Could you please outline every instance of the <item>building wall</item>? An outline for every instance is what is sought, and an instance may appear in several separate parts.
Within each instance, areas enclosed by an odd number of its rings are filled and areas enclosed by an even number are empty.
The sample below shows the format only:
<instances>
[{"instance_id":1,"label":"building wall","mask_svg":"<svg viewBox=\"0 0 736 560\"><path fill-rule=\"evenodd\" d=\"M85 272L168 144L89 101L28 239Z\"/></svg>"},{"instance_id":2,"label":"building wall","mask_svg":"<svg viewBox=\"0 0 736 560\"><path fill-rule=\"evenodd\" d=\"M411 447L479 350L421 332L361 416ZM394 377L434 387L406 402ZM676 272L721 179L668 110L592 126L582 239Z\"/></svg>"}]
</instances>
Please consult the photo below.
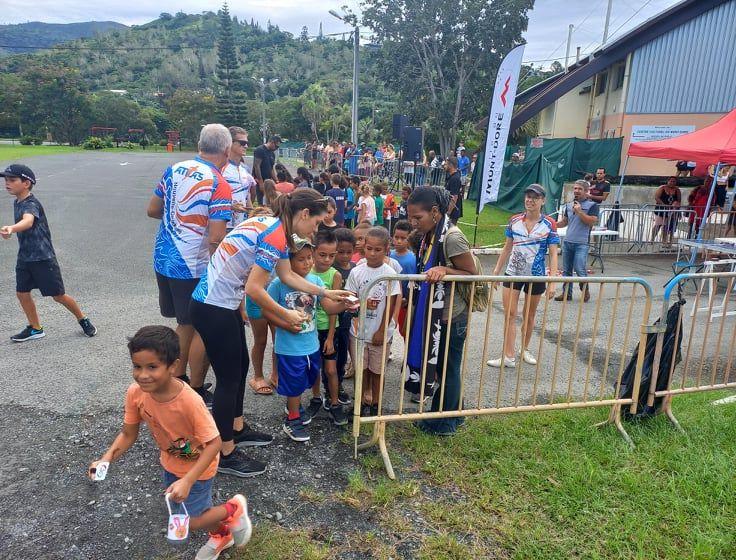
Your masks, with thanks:
<instances>
[{"instance_id":1,"label":"building wall","mask_svg":"<svg viewBox=\"0 0 736 560\"><path fill-rule=\"evenodd\" d=\"M646 114L659 113L724 113L736 107L736 85L732 72L736 65L736 0L731 0L716 7L666 33L635 51L632 57L631 81L625 112Z\"/></svg>"},{"instance_id":2,"label":"building wall","mask_svg":"<svg viewBox=\"0 0 736 560\"><path fill-rule=\"evenodd\" d=\"M566 138L573 137L586 138L587 123L590 107L590 95L579 93L585 89L592 86L592 79L581 84L560 98L554 103L543 110L540 114L539 137Z\"/></svg>"},{"instance_id":3,"label":"building wall","mask_svg":"<svg viewBox=\"0 0 736 560\"><path fill-rule=\"evenodd\" d=\"M668 114L657 113L653 114L625 114L623 120L623 133L624 139L622 149L621 164L623 168L630 141L632 126L639 125L695 125L696 130L709 126L721 118L726 113L694 113L688 114L678 113ZM630 175L669 175L675 172L675 161L636 157L630 158L626 173Z\"/></svg>"}]
</instances>

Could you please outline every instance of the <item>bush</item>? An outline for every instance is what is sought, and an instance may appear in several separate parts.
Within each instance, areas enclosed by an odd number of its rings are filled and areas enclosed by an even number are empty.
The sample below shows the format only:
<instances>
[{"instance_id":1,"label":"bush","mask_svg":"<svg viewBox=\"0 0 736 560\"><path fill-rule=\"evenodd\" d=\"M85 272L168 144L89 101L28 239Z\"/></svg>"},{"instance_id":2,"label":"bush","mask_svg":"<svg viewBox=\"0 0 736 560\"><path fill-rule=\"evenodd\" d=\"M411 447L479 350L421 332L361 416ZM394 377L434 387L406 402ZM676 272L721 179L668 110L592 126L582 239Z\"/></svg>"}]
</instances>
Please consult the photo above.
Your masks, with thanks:
<instances>
[{"instance_id":1,"label":"bush","mask_svg":"<svg viewBox=\"0 0 736 560\"><path fill-rule=\"evenodd\" d=\"M99 150L108 147L112 147L110 142L110 146L108 146L106 141L101 138L92 136L86 139L82 144L82 148L86 150Z\"/></svg>"},{"instance_id":2,"label":"bush","mask_svg":"<svg viewBox=\"0 0 736 560\"><path fill-rule=\"evenodd\" d=\"M164 139L159 141L158 145L162 147L166 147L168 143L168 140Z\"/></svg>"},{"instance_id":3,"label":"bush","mask_svg":"<svg viewBox=\"0 0 736 560\"><path fill-rule=\"evenodd\" d=\"M126 142L122 144L121 143L121 147L129 150L132 150L136 148L136 146L134 143L130 142Z\"/></svg>"},{"instance_id":4,"label":"bush","mask_svg":"<svg viewBox=\"0 0 736 560\"><path fill-rule=\"evenodd\" d=\"M34 136L29 135L25 135L20 138L20 143L23 145L29 145L27 146L34 145L32 144L38 145L42 144L42 139L39 138Z\"/></svg>"}]
</instances>

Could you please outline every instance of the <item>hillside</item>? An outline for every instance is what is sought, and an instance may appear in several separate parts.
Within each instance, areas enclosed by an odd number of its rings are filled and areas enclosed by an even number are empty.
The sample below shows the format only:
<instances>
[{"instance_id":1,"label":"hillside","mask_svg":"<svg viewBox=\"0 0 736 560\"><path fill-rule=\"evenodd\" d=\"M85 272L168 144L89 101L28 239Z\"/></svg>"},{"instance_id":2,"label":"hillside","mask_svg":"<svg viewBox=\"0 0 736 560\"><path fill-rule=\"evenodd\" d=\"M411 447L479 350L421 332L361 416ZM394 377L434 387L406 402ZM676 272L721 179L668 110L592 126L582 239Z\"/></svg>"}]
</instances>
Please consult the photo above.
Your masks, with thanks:
<instances>
[{"instance_id":1,"label":"hillside","mask_svg":"<svg viewBox=\"0 0 736 560\"><path fill-rule=\"evenodd\" d=\"M78 39L91 37L112 30L127 29L125 25L110 21L91 21L65 24L56 24L40 22L31 22L19 24L0 25L0 56L25 52L31 52L35 49L29 47L41 46L48 47L61 43Z\"/></svg>"}]
</instances>

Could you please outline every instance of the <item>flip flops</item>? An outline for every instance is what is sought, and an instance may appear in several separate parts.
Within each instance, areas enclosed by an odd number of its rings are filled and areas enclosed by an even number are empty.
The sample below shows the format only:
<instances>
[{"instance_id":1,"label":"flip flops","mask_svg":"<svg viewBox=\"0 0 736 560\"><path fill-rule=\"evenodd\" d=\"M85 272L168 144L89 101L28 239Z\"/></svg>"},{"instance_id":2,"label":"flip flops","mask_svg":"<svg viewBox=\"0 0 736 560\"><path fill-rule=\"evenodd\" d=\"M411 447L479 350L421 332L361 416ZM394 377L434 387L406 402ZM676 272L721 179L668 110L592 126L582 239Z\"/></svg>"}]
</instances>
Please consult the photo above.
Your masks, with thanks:
<instances>
[{"instance_id":1,"label":"flip flops","mask_svg":"<svg viewBox=\"0 0 736 560\"><path fill-rule=\"evenodd\" d=\"M254 394L259 395L268 396L273 394L273 389L271 385L264 379L259 382L254 379L250 379L247 383Z\"/></svg>"}]
</instances>

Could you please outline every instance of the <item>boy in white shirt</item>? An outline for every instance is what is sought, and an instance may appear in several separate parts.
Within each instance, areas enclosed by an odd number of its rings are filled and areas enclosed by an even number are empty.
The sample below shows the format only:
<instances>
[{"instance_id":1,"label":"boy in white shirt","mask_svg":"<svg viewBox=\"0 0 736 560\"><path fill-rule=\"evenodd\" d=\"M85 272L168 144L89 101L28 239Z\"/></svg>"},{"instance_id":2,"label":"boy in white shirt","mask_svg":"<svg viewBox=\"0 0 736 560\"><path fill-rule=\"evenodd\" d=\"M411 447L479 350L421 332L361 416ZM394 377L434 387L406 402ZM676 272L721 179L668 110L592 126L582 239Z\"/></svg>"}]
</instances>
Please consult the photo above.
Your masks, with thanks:
<instances>
[{"instance_id":1,"label":"boy in white shirt","mask_svg":"<svg viewBox=\"0 0 736 560\"><path fill-rule=\"evenodd\" d=\"M373 227L366 234L364 247L365 261L352 269L345 286L346 290L356 293L360 300L367 300L367 310L363 328L358 332L359 325L354 320L351 329L351 344L363 343L363 363L364 375L363 379L361 415L377 415L379 398L382 385L381 379L389 354L389 348L384 348L384 343L391 340L395 326L394 315L401 296L401 290L399 281L384 281L368 287L376 278L396 274L395 270L385 262L389 249L389 234L385 228Z\"/></svg>"}]
</instances>

